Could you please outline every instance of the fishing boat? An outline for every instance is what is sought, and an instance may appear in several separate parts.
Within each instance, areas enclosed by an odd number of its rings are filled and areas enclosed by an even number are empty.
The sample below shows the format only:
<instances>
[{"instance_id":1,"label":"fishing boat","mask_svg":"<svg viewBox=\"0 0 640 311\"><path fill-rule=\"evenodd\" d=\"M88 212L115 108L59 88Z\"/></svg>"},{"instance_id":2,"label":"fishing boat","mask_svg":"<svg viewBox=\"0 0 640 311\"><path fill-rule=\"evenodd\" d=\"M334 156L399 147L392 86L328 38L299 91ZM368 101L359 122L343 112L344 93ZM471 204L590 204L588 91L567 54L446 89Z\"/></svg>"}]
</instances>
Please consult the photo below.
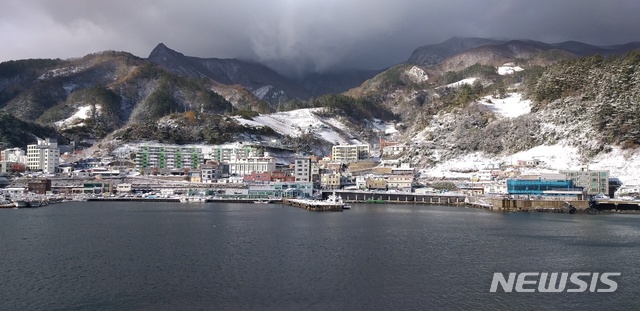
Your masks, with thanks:
<instances>
[{"instance_id":1,"label":"fishing boat","mask_svg":"<svg viewBox=\"0 0 640 311\"><path fill-rule=\"evenodd\" d=\"M18 208L22 208L29 207L28 202L24 200L14 200L13 202L14 206Z\"/></svg>"}]
</instances>

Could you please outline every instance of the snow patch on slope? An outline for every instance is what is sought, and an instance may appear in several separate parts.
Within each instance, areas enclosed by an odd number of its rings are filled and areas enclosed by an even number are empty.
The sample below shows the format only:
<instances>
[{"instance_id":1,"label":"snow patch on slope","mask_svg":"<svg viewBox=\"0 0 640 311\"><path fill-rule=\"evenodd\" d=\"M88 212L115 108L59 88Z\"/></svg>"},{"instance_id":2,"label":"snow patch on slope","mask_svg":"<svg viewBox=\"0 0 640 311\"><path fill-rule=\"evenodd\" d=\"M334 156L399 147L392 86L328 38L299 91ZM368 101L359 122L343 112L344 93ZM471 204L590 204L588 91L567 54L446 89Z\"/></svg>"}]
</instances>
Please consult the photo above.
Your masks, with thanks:
<instances>
[{"instance_id":1,"label":"snow patch on slope","mask_svg":"<svg viewBox=\"0 0 640 311\"><path fill-rule=\"evenodd\" d=\"M489 156L481 152L477 152L457 157L440 163L432 168L422 170L423 176L428 177L467 178L471 178L475 171L481 170L490 167L496 167L502 165L512 166L516 165L518 160L526 160L537 159L544 163L538 168L524 169L523 173L526 174L539 172L544 173L556 172L560 170L574 169L581 165L580 157L577 148L561 144L554 145L540 145L525 151L519 152L511 155L499 156Z\"/></svg>"},{"instance_id":2,"label":"snow patch on slope","mask_svg":"<svg viewBox=\"0 0 640 311\"><path fill-rule=\"evenodd\" d=\"M90 115L93 108L93 105L85 105L87 106L82 106L78 108L78 110L73 115L68 118L64 120L58 121L54 123L59 129L75 127L84 125L83 121L91 117ZM101 108L100 104L95 106L96 114L99 114Z\"/></svg>"},{"instance_id":3,"label":"snow patch on slope","mask_svg":"<svg viewBox=\"0 0 640 311\"><path fill-rule=\"evenodd\" d=\"M261 115L253 118L253 120L249 120L238 117L235 118L242 124L259 127L266 126L281 134L296 137L306 133L311 133L329 142L343 144L347 144L357 142L349 134L349 129L341 122L334 118L325 118L319 117L316 113L325 108L308 108L270 114Z\"/></svg>"},{"instance_id":4,"label":"snow patch on slope","mask_svg":"<svg viewBox=\"0 0 640 311\"><path fill-rule=\"evenodd\" d=\"M554 145L542 145L510 155L498 156L488 156L484 153L478 152L464 155L442 162L431 168L421 170L422 177L441 178L471 178L476 171L502 165L511 166L516 166L519 160L538 160L542 162L538 167L520 168L520 174L557 173L562 170L575 170L587 164L590 170L609 170L610 177L619 179L626 184L640 184L640 177L637 173L640 169L640 150L627 151L617 147L613 147L611 152L598 155L588 163L584 163L580 157L578 148L559 143Z\"/></svg>"},{"instance_id":5,"label":"snow patch on slope","mask_svg":"<svg viewBox=\"0 0 640 311\"><path fill-rule=\"evenodd\" d=\"M395 124L391 123L386 123L379 119L373 119L370 125L373 129L380 133L383 133L388 135L391 134L396 134L400 132L396 129Z\"/></svg>"},{"instance_id":6,"label":"snow patch on slope","mask_svg":"<svg viewBox=\"0 0 640 311\"><path fill-rule=\"evenodd\" d=\"M428 81L429 78L426 72L416 66L413 66L412 68L406 71L406 75L410 78L409 79L415 83L420 83Z\"/></svg>"},{"instance_id":7,"label":"snow patch on slope","mask_svg":"<svg viewBox=\"0 0 640 311\"><path fill-rule=\"evenodd\" d=\"M514 118L531 112L531 100L522 100L522 94L516 93L508 93L506 97L501 99L499 98L495 98L492 96L485 96L481 102L481 103L489 108L496 113L506 118Z\"/></svg>"},{"instance_id":8,"label":"snow patch on slope","mask_svg":"<svg viewBox=\"0 0 640 311\"><path fill-rule=\"evenodd\" d=\"M451 88L455 88L460 87L465 84L472 85L479 78L468 78L461 80L447 85L444 87Z\"/></svg>"},{"instance_id":9,"label":"snow patch on slope","mask_svg":"<svg viewBox=\"0 0 640 311\"><path fill-rule=\"evenodd\" d=\"M253 91L253 94L260 99L264 99L272 88L274 87L270 85L265 85L267 86L263 86Z\"/></svg>"},{"instance_id":10,"label":"snow patch on slope","mask_svg":"<svg viewBox=\"0 0 640 311\"><path fill-rule=\"evenodd\" d=\"M72 67L59 68L53 69L46 72L37 78L39 80L44 80L51 79L57 77L64 76L68 76L79 72L85 69L85 68L80 66L76 67L77 66L70 66Z\"/></svg>"},{"instance_id":11,"label":"snow patch on slope","mask_svg":"<svg viewBox=\"0 0 640 311\"><path fill-rule=\"evenodd\" d=\"M498 74L501 75L508 75L513 74L516 72L523 71L524 69L518 66L516 66L512 63L507 63L502 66L498 67Z\"/></svg>"}]
</instances>

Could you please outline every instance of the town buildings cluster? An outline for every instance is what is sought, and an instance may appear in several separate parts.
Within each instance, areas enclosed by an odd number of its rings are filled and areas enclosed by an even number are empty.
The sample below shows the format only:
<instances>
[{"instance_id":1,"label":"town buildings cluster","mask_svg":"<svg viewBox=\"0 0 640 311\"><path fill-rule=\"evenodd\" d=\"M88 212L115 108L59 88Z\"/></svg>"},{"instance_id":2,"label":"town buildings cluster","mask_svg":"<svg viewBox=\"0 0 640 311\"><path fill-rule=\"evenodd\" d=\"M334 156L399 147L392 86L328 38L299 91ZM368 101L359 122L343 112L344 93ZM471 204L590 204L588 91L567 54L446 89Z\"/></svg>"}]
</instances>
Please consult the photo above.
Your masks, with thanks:
<instances>
[{"instance_id":1,"label":"town buildings cluster","mask_svg":"<svg viewBox=\"0 0 640 311\"><path fill-rule=\"evenodd\" d=\"M314 189L335 189L416 192L436 192L418 181L419 171L407 164L391 160L404 151L405 145L381 139L375 153L380 157L374 157L369 144L339 145L333 146L331 156L299 155L287 158L276 157L260 146L239 143L211 146L186 146L145 143L137 145L124 154L120 153L116 157L75 159L69 155L74 153L74 146L59 146L53 139L38 139L36 144L28 145L26 150L15 148L3 150L0 155L0 173L25 173L37 171L44 177L57 175L71 178L112 177L122 177L130 175L143 175L153 177L177 177L194 184L215 184L240 185L256 193L267 195L282 194L310 196ZM518 167L532 168L541 164L540 159L519 160L507 170L500 164L489 165L486 169L473 171L468 181L458 181L458 190L467 195L490 194L501 195L556 196L582 196L601 194L612 196L620 184L608 171L590 170L586 167L575 170L565 170L552 174L520 174ZM126 190L128 186L108 185L92 185L101 191Z\"/></svg>"}]
</instances>

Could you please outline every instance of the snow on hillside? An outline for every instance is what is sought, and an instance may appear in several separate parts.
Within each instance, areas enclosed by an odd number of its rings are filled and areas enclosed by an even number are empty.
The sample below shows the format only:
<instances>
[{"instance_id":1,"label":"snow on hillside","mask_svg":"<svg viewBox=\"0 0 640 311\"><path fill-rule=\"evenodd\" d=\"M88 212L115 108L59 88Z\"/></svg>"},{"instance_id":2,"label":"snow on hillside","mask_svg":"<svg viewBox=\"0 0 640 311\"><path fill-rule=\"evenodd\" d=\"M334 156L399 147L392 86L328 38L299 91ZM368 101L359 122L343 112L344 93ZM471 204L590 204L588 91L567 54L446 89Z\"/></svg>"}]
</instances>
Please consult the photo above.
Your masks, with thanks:
<instances>
[{"instance_id":1,"label":"snow on hillside","mask_svg":"<svg viewBox=\"0 0 640 311\"><path fill-rule=\"evenodd\" d=\"M584 166L594 170L608 170L611 178L617 178L627 184L640 184L640 177L637 173L640 169L640 151L625 151L616 147L609 153L599 155L589 163L584 163L580 157L577 148L561 144L554 145L543 145L510 155L496 157L488 156L479 152L469 154L443 162L431 168L421 170L422 176L434 178L470 178L474 176L476 171L499 166L499 165L516 166L519 160L538 160L542 162L538 167L520 168L521 174L557 173L562 170L576 170Z\"/></svg>"},{"instance_id":2,"label":"snow on hillside","mask_svg":"<svg viewBox=\"0 0 640 311\"><path fill-rule=\"evenodd\" d=\"M66 76L77 73L85 69L85 67L79 66L78 67L74 66L69 66L71 67L59 68L53 69L46 72L37 78L39 80L45 80L55 78L55 77Z\"/></svg>"},{"instance_id":3,"label":"snow on hillside","mask_svg":"<svg viewBox=\"0 0 640 311\"><path fill-rule=\"evenodd\" d=\"M273 87L274 86L268 85L264 86L263 86L253 91L253 94L260 99L263 99Z\"/></svg>"},{"instance_id":4,"label":"snow on hillside","mask_svg":"<svg viewBox=\"0 0 640 311\"><path fill-rule=\"evenodd\" d=\"M94 107L91 105L85 105L87 106L82 106L78 108L78 110L75 114L64 120L58 121L54 123L58 128L67 128L85 125L82 121L88 119L90 116L91 111ZM95 105L97 114L100 111L101 107L100 105Z\"/></svg>"},{"instance_id":5,"label":"snow on hillside","mask_svg":"<svg viewBox=\"0 0 640 311\"><path fill-rule=\"evenodd\" d=\"M451 88L456 88L461 86L465 84L472 85L479 78L467 78L447 85L444 87Z\"/></svg>"},{"instance_id":6,"label":"snow on hillside","mask_svg":"<svg viewBox=\"0 0 640 311\"><path fill-rule=\"evenodd\" d=\"M381 120L377 119L373 119L373 122L370 123L371 127L378 131L378 132L383 133L387 135L392 134L396 134L400 132L396 129L395 124L391 123L386 123Z\"/></svg>"},{"instance_id":7,"label":"snow on hillside","mask_svg":"<svg viewBox=\"0 0 640 311\"><path fill-rule=\"evenodd\" d=\"M415 83L422 83L428 81L429 78L426 72L416 66L413 66L412 68L406 71L407 76Z\"/></svg>"},{"instance_id":8,"label":"snow on hillside","mask_svg":"<svg viewBox=\"0 0 640 311\"><path fill-rule=\"evenodd\" d=\"M537 146L531 149L510 155L494 157L478 152L465 155L441 163L432 168L422 170L423 176L428 177L471 178L476 171L492 167L496 167L502 165L517 165L519 160L539 160L544 163L536 168L531 168L524 171L525 174L546 173L575 168L581 164L577 148L559 144L555 145L545 145Z\"/></svg>"},{"instance_id":9,"label":"snow on hillside","mask_svg":"<svg viewBox=\"0 0 640 311\"><path fill-rule=\"evenodd\" d=\"M498 67L498 74L501 75L508 75L513 74L516 72L523 71L524 69L518 66L516 66L512 63L507 63L502 66Z\"/></svg>"},{"instance_id":10,"label":"snow on hillside","mask_svg":"<svg viewBox=\"0 0 640 311\"><path fill-rule=\"evenodd\" d=\"M531 100L522 100L522 94L516 93L508 93L506 98L501 99L490 96L485 96L481 102L484 105L490 108L491 110L500 115L507 118L514 118L531 112Z\"/></svg>"},{"instance_id":11,"label":"snow on hillside","mask_svg":"<svg viewBox=\"0 0 640 311\"><path fill-rule=\"evenodd\" d=\"M308 109L300 109L291 111L260 115L249 120L238 117L235 118L242 124L260 127L261 126L266 126L283 135L288 135L293 137L297 137L305 133L312 133L321 138L329 142L343 144L355 143L349 133L349 129L341 122L334 118L322 118L314 113L320 111L324 108L310 108Z\"/></svg>"}]
</instances>

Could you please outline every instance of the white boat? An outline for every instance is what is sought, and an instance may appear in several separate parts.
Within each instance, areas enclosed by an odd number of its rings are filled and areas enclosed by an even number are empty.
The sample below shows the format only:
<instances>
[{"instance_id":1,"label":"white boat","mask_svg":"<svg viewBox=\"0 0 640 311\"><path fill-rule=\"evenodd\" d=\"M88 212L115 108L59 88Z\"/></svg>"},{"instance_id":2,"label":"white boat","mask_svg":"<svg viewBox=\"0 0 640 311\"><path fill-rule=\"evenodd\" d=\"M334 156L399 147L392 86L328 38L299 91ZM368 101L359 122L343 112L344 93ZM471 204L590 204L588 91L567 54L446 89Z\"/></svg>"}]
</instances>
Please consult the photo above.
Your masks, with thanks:
<instances>
[{"instance_id":1,"label":"white boat","mask_svg":"<svg viewBox=\"0 0 640 311\"><path fill-rule=\"evenodd\" d=\"M202 197L194 196L190 197L184 196L186 197L181 197L180 200L181 203L205 203L206 201L206 199Z\"/></svg>"},{"instance_id":2,"label":"white boat","mask_svg":"<svg viewBox=\"0 0 640 311\"><path fill-rule=\"evenodd\" d=\"M261 199L256 201L252 202L255 204L269 204L270 202L269 200L265 200Z\"/></svg>"},{"instance_id":3,"label":"white boat","mask_svg":"<svg viewBox=\"0 0 640 311\"><path fill-rule=\"evenodd\" d=\"M329 195L327 199L323 202L326 202L332 204L340 205L344 205L344 204L341 197L342 196L336 195L335 191L330 195Z\"/></svg>"}]
</instances>

